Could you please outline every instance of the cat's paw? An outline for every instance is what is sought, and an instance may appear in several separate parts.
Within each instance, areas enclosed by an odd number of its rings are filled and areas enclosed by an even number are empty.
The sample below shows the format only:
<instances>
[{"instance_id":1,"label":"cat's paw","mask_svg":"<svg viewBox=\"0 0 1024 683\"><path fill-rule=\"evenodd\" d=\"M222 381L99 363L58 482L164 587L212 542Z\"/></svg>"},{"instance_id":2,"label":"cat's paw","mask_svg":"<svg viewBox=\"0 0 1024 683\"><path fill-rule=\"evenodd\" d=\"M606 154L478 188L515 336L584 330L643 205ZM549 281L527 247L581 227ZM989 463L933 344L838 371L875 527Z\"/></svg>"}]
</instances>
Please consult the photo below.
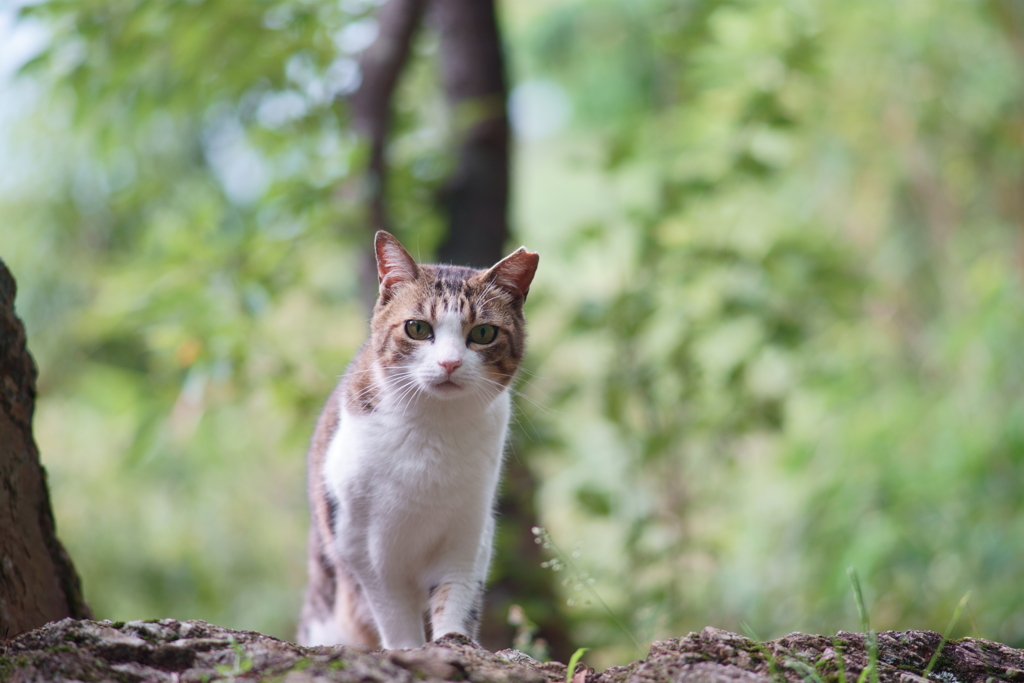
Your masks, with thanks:
<instances>
[{"instance_id":1,"label":"cat's paw","mask_svg":"<svg viewBox=\"0 0 1024 683\"><path fill-rule=\"evenodd\" d=\"M484 649L478 642L466 635L456 632L450 632L430 642L433 644L448 646L469 646L478 649Z\"/></svg>"}]
</instances>

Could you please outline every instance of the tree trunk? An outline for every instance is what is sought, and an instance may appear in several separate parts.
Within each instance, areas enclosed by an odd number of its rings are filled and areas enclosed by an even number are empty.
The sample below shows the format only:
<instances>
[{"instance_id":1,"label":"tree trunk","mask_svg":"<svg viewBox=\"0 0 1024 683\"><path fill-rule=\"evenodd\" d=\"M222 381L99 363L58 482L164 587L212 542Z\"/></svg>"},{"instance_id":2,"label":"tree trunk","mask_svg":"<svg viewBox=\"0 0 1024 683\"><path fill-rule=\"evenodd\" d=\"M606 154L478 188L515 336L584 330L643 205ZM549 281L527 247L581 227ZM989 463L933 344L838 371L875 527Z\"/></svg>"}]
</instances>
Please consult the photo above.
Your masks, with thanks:
<instances>
[{"instance_id":1,"label":"tree trunk","mask_svg":"<svg viewBox=\"0 0 1024 683\"><path fill-rule=\"evenodd\" d=\"M508 212L510 176L510 132L506 109L507 91L504 54L493 0L431 0L427 19L439 36L439 70L456 136L455 169L442 188L438 199L447 220L447 236L438 249L438 261L486 269L502 258L509 238ZM538 624L538 636L546 641L553 657L567 660L573 650L549 571L540 567L544 559L531 531L537 524L534 498L535 480L527 465L516 456L507 460L499 503L499 536L482 625L481 642L490 648L508 647L514 632L508 621L510 606L518 603L527 608L527 616Z\"/></svg>"},{"instance_id":2,"label":"tree trunk","mask_svg":"<svg viewBox=\"0 0 1024 683\"><path fill-rule=\"evenodd\" d=\"M393 231L387 205L387 167L386 150L392 115L392 99L401 73L409 58L413 41L424 11L424 0L390 0L381 9L378 15L379 29L377 37L359 58L361 84L349 99L354 129L365 141L369 148L365 177L367 217L369 230L361 253L360 272L361 296L365 308L371 311L377 296L377 271L372 248L372 234L379 230Z\"/></svg>"},{"instance_id":3,"label":"tree trunk","mask_svg":"<svg viewBox=\"0 0 1024 683\"><path fill-rule=\"evenodd\" d=\"M507 219L510 174L509 127L506 111L507 92L504 60L493 0L432 0L429 19L440 36L439 60L442 83L453 120L457 146L455 170L440 191L439 201L447 217L448 233L438 252L441 262L487 268L500 259L509 235Z\"/></svg>"},{"instance_id":4,"label":"tree trunk","mask_svg":"<svg viewBox=\"0 0 1024 683\"><path fill-rule=\"evenodd\" d=\"M57 539L44 470L40 463L32 431L35 394L36 367L26 348L24 328L14 313L15 280L0 260L0 639L9 638L54 620L69 617L85 618L92 615L82 596L79 579L65 550Z\"/></svg>"},{"instance_id":5,"label":"tree trunk","mask_svg":"<svg viewBox=\"0 0 1024 683\"><path fill-rule=\"evenodd\" d=\"M381 8L378 18L379 28L377 37L361 56L359 62L362 81L350 99L354 130L365 139L370 147L367 172L369 218L373 230L392 230L387 209L386 193L387 177L386 147L392 112L392 98L400 75L409 57L413 38L421 21L424 5L423 0L391 0Z\"/></svg>"}]
</instances>

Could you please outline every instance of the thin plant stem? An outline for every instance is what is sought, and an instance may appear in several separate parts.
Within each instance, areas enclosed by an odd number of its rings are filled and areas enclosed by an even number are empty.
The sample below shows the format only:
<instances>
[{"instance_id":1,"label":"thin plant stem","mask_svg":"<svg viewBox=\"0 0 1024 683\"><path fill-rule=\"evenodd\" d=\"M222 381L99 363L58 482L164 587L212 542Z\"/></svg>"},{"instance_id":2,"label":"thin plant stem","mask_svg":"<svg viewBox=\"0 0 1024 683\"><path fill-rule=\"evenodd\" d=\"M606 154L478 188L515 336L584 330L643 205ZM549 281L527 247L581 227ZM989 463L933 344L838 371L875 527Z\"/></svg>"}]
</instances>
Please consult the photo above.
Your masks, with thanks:
<instances>
[{"instance_id":1,"label":"thin plant stem","mask_svg":"<svg viewBox=\"0 0 1024 683\"><path fill-rule=\"evenodd\" d=\"M870 631L870 623L868 614L866 609L860 582L857 572L852 566L846 570L853 587L855 599L861 621L862 630L865 634Z\"/></svg>"},{"instance_id":2,"label":"thin plant stem","mask_svg":"<svg viewBox=\"0 0 1024 683\"><path fill-rule=\"evenodd\" d=\"M804 682L810 681L812 683L824 683L823 679L814 668L805 662L793 659L785 662L785 665L792 669L795 669L804 674Z\"/></svg>"},{"instance_id":3,"label":"thin plant stem","mask_svg":"<svg viewBox=\"0 0 1024 683\"><path fill-rule=\"evenodd\" d=\"M969 601L970 590L962 596L958 603L953 615L944 632L939 645L929 662L922 675L927 678L933 669L937 662L952 630L959 619L963 610Z\"/></svg>"},{"instance_id":4,"label":"thin plant stem","mask_svg":"<svg viewBox=\"0 0 1024 683\"><path fill-rule=\"evenodd\" d=\"M627 635L639 653L643 656L644 652L643 648L631 631L620 621L593 587L588 580L584 579L585 574L579 570L569 555L563 552L552 539L548 531L542 527L534 527L533 532L543 544L553 550L561 563L570 569L575 576L581 580L579 582L596 602L600 605L611 620L623 633Z\"/></svg>"},{"instance_id":5,"label":"thin plant stem","mask_svg":"<svg viewBox=\"0 0 1024 683\"><path fill-rule=\"evenodd\" d=\"M870 680L874 683L878 683L879 678L878 665L878 649L877 636L870 626L869 615L864 600L860 582L857 572L853 567L849 567L847 572L854 589L855 599L860 616L863 630L867 640L869 660L868 664L858 677L857 683L865 683Z\"/></svg>"},{"instance_id":6,"label":"thin plant stem","mask_svg":"<svg viewBox=\"0 0 1024 683\"><path fill-rule=\"evenodd\" d=\"M573 654L567 666L567 670L564 683L570 683L575 673L576 667L583 654L587 652L591 648L579 648Z\"/></svg>"},{"instance_id":7,"label":"thin plant stem","mask_svg":"<svg viewBox=\"0 0 1024 683\"><path fill-rule=\"evenodd\" d=\"M844 657L842 647L833 636L832 642L834 650L836 654L838 683L847 683Z\"/></svg>"},{"instance_id":8,"label":"thin plant stem","mask_svg":"<svg viewBox=\"0 0 1024 683\"><path fill-rule=\"evenodd\" d=\"M785 677L779 669L777 660L773 653L767 648L750 625L744 621L740 623L743 629L754 642L757 648L765 658L768 664L770 678L779 678L785 683Z\"/></svg>"}]
</instances>

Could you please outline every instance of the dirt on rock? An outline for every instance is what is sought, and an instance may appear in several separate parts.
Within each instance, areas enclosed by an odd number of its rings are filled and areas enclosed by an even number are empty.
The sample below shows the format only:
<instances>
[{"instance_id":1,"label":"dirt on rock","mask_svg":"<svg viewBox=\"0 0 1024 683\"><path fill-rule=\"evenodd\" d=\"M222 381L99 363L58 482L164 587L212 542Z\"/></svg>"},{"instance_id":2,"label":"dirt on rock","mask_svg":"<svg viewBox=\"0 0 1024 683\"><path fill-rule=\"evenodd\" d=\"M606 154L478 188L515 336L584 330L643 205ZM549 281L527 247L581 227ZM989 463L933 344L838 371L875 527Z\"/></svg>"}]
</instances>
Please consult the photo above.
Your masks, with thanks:
<instances>
[{"instance_id":1,"label":"dirt on rock","mask_svg":"<svg viewBox=\"0 0 1024 683\"><path fill-rule=\"evenodd\" d=\"M0 644L0 682L91 681L198 683L217 681L279 681L283 683L465 681L476 683L554 683L567 680L566 665L555 662L541 663L514 649L491 653L463 637L450 635L416 650L374 651L350 647L303 647L254 632L230 630L199 621L117 622L68 619L51 623ZM856 683L866 667L865 680L905 683L925 682L954 683L1024 682L1024 651L977 638L944 642L939 634L929 631L879 632L875 648L865 634L841 632L832 637L796 633L764 643L710 627L685 637L653 643L645 659L597 673L581 664L569 679L574 683L833 683Z\"/></svg>"}]
</instances>

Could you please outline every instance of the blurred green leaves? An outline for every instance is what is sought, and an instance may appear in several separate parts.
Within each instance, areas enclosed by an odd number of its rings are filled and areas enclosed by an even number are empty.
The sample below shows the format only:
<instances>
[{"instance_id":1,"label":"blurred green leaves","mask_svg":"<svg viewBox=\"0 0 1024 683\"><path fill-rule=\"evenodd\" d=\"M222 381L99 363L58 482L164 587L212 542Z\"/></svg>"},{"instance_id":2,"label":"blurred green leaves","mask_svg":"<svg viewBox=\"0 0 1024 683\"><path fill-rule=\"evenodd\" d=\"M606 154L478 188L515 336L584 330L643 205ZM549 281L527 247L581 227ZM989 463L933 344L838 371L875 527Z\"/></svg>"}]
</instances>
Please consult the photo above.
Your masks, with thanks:
<instances>
[{"instance_id":1,"label":"blurred green leaves","mask_svg":"<svg viewBox=\"0 0 1024 683\"><path fill-rule=\"evenodd\" d=\"M336 34L347 25L365 18L370 6L298 3L146 2L41 3L21 10L51 28L49 47L25 67L20 81L37 85L26 97L37 115L21 119L17 142L33 152L18 189L1 198L6 224L0 247L20 283L19 310L28 323L41 372L37 431L52 476L61 527L85 579L90 601L100 616L150 618L162 615L203 618L289 637L303 580L304 512L302 455L314 414L363 337L362 312L357 301L358 259L346 244L363 236L356 205L361 150L334 98L359 83L354 61Z\"/></svg>"},{"instance_id":2,"label":"blurred green leaves","mask_svg":"<svg viewBox=\"0 0 1024 683\"><path fill-rule=\"evenodd\" d=\"M646 638L664 637L711 624L736 629L746 619L762 633L821 632L857 626L845 569L858 568L881 628L942 628L963 591L972 590L973 629L1010 643L1024 639L1024 597L1010 568L1024 558L1015 530L1022 524L1020 446L1022 363L1008 345L1024 331L1020 254L1022 213L1006 193L1024 171L1015 132L1021 120L1020 28L981 3L675 2L595 2L566 3L537 21L521 66L529 75L559 81L574 102L575 126L563 141L524 150L530 167L556 166L535 184L524 174L524 229L555 215L546 247L568 263L548 282L553 307L575 315L534 314L558 330L542 354L540 388L555 397L557 439L534 460L545 474L543 522L560 542L585 541L585 560L606 600ZM581 611L579 630L587 644L607 643L625 658L620 639L599 611ZM582 207L573 218L552 212L542 186L557 177ZM642 49L618 49L630 34L644 36Z\"/></svg>"}]
</instances>

